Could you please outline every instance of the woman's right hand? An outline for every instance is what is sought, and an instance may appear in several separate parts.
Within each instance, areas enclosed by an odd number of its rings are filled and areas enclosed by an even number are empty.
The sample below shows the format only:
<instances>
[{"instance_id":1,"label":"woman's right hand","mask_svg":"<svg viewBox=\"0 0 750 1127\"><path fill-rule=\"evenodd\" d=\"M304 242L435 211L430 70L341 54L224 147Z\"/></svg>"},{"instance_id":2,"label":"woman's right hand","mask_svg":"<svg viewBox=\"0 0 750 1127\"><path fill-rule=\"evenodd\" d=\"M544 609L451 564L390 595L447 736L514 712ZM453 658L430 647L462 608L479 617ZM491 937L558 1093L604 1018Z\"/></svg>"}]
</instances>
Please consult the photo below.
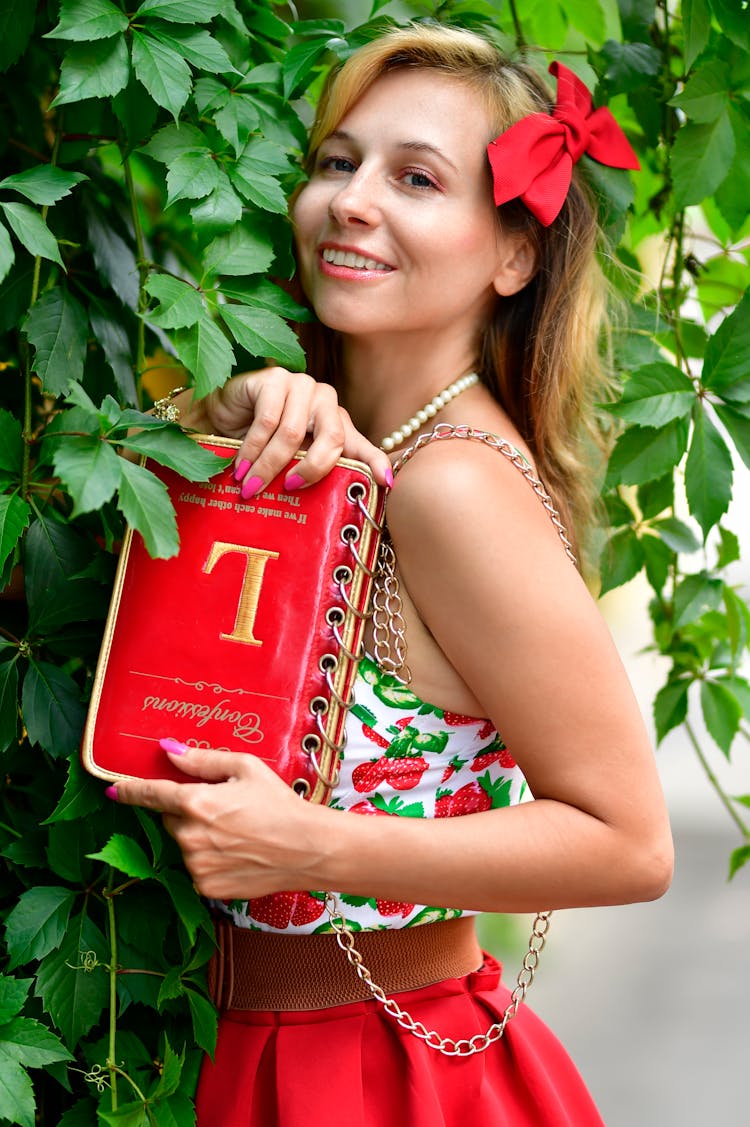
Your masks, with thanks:
<instances>
[{"instance_id":1,"label":"woman's right hand","mask_svg":"<svg viewBox=\"0 0 750 1127\"><path fill-rule=\"evenodd\" d=\"M302 488L324 477L342 455L365 463L370 467L377 482L382 485L393 484L389 458L355 428L348 413L339 403L334 387L316 381L304 373L293 373L277 366L235 376L222 387L201 400L192 400L180 419L182 426L206 433L214 433L242 440L235 461L235 475L246 498L255 495L284 468L298 450L306 445L307 434L312 436L297 474L288 480L287 489Z\"/></svg>"}]
</instances>

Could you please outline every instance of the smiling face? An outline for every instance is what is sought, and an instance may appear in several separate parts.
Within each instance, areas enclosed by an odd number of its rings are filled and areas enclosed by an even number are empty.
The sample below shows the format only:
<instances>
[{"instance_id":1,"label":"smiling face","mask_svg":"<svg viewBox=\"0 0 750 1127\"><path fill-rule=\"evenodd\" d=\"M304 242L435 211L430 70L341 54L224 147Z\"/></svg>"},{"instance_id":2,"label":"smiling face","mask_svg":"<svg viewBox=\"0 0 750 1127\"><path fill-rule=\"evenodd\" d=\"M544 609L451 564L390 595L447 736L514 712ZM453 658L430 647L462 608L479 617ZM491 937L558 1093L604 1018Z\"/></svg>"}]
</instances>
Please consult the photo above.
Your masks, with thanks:
<instances>
[{"instance_id":1,"label":"smiling face","mask_svg":"<svg viewBox=\"0 0 750 1127\"><path fill-rule=\"evenodd\" d=\"M301 280L306 293L322 323L343 333L366 337L397 332L423 334L434 348L446 334L461 334L473 349L498 293L513 293L527 281L533 264L524 244L501 233L493 202L485 148L493 130L481 97L467 85L432 69L404 68L386 73L375 81L318 149L310 180L297 198L293 212Z\"/></svg>"}]
</instances>

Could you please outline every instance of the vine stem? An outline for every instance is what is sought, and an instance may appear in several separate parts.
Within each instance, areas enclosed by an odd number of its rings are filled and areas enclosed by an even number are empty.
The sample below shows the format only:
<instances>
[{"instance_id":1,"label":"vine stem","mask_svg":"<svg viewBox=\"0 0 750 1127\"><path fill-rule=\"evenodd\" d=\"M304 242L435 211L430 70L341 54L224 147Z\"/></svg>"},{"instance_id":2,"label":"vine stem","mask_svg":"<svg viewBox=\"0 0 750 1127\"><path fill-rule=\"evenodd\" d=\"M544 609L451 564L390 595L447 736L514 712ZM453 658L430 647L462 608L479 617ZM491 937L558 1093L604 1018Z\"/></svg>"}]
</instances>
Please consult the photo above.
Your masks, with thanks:
<instances>
[{"instance_id":1,"label":"vine stem","mask_svg":"<svg viewBox=\"0 0 750 1127\"><path fill-rule=\"evenodd\" d=\"M107 887L105 894L107 905L110 952L109 965L109 1032L107 1066L110 1076L112 1110L116 1111L118 1106L117 1093L117 1074L119 1070L116 1065L117 994L117 976L118 972L117 963L117 938L113 883L114 883L114 871L110 866Z\"/></svg>"},{"instance_id":2,"label":"vine stem","mask_svg":"<svg viewBox=\"0 0 750 1127\"><path fill-rule=\"evenodd\" d=\"M149 298L145 287L149 274L149 263L146 259L143 231L130 158L125 154L122 140L119 145L122 157L126 187L129 198L136 244L139 279L138 313L136 368L136 388L139 408L142 408L142 391L141 382L145 366L145 323L142 315L148 306Z\"/></svg>"},{"instance_id":3,"label":"vine stem","mask_svg":"<svg viewBox=\"0 0 750 1127\"><path fill-rule=\"evenodd\" d=\"M24 382L24 409L21 481L21 496L26 497L29 490L31 466L31 446L33 439L32 414L32 373L28 343L23 337L21 344L21 350L23 358ZM39 296L41 269L41 256L36 255L34 261L29 309L33 308ZM58 118L54 141L49 163L51 167L56 166L62 135L62 112ZM40 215L45 225L50 205L43 205Z\"/></svg>"},{"instance_id":4,"label":"vine stem","mask_svg":"<svg viewBox=\"0 0 750 1127\"><path fill-rule=\"evenodd\" d=\"M723 789L708 760L703 752L694 730L689 721L685 721L683 725L697 757L705 773L707 778L730 817L746 840L750 837L750 831L734 807L730 798Z\"/></svg>"},{"instance_id":5,"label":"vine stem","mask_svg":"<svg viewBox=\"0 0 750 1127\"><path fill-rule=\"evenodd\" d=\"M521 23L516 6L516 0L509 0L509 5L515 32L516 44L520 54L525 55L527 46L523 32Z\"/></svg>"}]
</instances>

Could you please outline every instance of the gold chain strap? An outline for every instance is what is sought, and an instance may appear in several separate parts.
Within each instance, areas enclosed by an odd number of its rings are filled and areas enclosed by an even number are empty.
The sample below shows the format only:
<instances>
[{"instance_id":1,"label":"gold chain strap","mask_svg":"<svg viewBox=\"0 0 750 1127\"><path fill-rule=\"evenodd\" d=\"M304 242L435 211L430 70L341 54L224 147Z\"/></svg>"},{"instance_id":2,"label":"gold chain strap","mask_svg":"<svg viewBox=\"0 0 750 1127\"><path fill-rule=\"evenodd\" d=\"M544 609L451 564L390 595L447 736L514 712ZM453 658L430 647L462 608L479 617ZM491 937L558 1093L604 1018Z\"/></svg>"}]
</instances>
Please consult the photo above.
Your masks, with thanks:
<instances>
[{"instance_id":1,"label":"gold chain strap","mask_svg":"<svg viewBox=\"0 0 750 1127\"><path fill-rule=\"evenodd\" d=\"M341 914L336 896L328 891L324 902L329 921L339 944L351 965L372 996L401 1027L421 1040L430 1048L446 1056L467 1057L485 1051L502 1037L508 1023L516 1014L534 979L541 952L545 946L551 911L539 912L535 918L526 953L508 1004L500 1021L492 1024L484 1033L475 1035L468 1039L455 1039L440 1035L436 1030L430 1030L399 1005L394 997L388 997L383 989L373 981L371 972L364 964L361 953L356 949L354 935Z\"/></svg>"},{"instance_id":2,"label":"gold chain strap","mask_svg":"<svg viewBox=\"0 0 750 1127\"><path fill-rule=\"evenodd\" d=\"M515 1016L533 981L549 927L551 911L537 912L528 944L510 1001L500 1021L493 1024L485 1032L466 1039L455 1040L431 1030L405 1010L376 983L355 945L355 937L341 913L335 893L326 892L324 904L331 926L349 962L373 997L400 1026L443 1055L466 1057L485 1051L502 1037L509 1021ZM374 655L379 667L407 684L411 682L411 672L406 664L407 648L405 624L394 550L389 538L384 531L376 573L373 600ZM432 442L457 438L478 441L498 451L522 474L541 501L558 533L569 559L577 562L565 529L547 491L526 460L514 446L499 436L464 425L437 424L431 432L421 435L414 444L402 453L393 466L394 474L422 448Z\"/></svg>"},{"instance_id":3,"label":"gold chain strap","mask_svg":"<svg viewBox=\"0 0 750 1127\"><path fill-rule=\"evenodd\" d=\"M373 646L375 659L379 667L406 685L410 684L412 676L406 661L406 647L405 624L399 582L395 567L395 553L387 533L384 528L378 559L373 591Z\"/></svg>"}]
</instances>

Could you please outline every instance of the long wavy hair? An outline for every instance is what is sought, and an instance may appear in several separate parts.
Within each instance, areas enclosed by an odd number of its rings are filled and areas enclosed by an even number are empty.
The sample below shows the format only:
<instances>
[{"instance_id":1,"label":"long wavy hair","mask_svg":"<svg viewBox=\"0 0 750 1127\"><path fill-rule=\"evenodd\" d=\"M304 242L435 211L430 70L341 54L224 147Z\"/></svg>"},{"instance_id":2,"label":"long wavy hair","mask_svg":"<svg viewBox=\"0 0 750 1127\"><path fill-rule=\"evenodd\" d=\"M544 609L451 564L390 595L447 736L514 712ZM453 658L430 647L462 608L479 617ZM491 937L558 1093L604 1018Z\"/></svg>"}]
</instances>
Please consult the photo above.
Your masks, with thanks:
<instances>
[{"instance_id":1,"label":"long wavy hair","mask_svg":"<svg viewBox=\"0 0 750 1127\"><path fill-rule=\"evenodd\" d=\"M537 268L533 279L516 295L498 298L482 336L476 363L483 382L510 417L532 451L540 475L562 515L572 539L579 545L592 521L594 493L592 452L602 446L592 406L606 386L601 349L606 324L607 290L597 259L599 231L592 197L577 169L561 212L549 227L543 227L518 199L496 209L502 230L525 235L535 252ZM493 127L489 141L531 112L551 112L555 102L546 84L531 67L507 58L493 45L474 33L441 25L421 24L391 31L361 48L330 74L321 96L310 136L307 168L314 167L318 147L381 74L399 68L434 68L475 89L484 101ZM335 384L338 380L339 360L335 334L317 324L304 327L303 338L312 370Z\"/></svg>"}]
</instances>

